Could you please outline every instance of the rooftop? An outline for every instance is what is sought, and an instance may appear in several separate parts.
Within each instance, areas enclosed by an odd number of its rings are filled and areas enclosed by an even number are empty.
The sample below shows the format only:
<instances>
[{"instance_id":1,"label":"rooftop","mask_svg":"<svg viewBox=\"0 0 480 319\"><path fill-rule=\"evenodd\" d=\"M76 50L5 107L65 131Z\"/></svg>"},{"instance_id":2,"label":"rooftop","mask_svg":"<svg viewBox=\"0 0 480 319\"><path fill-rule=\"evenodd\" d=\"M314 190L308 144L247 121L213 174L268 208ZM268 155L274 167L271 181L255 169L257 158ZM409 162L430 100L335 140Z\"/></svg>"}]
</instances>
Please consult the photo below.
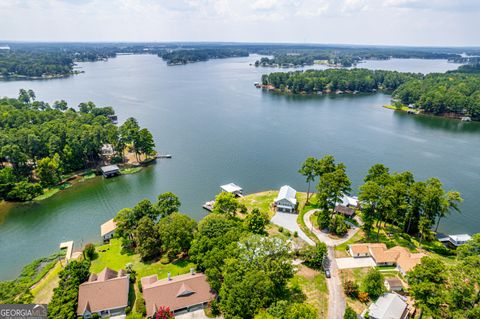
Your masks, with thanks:
<instances>
[{"instance_id":1,"label":"rooftop","mask_svg":"<svg viewBox=\"0 0 480 319\"><path fill-rule=\"evenodd\" d=\"M285 185L280 188L280 189L276 199L275 198L275 202L279 201L283 199L287 199L289 201L294 204L296 204L296 190L291 187L287 185Z\"/></svg>"},{"instance_id":2,"label":"rooftop","mask_svg":"<svg viewBox=\"0 0 480 319\"><path fill-rule=\"evenodd\" d=\"M106 165L108 166L103 166L100 168L103 173L105 173L119 171L119 167L116 165Z\"/></svg>"},{"instance_id":3,"label":"rooftop","mask_svg":"<svg viewBox=\"0 0 480 319\"><path fill-rule=\"evenodd\" d=\"M85 313L85 311L94 312L98 312L102 310L113 309L125 307L128 305L128 299L129 281L128 276L122 269L118 272L108 268L105 268L101 273L95 274L91 274L87 282L82 283L79 287L78 300L77 314L81 315Z\"/></svg>"},{"instance_id":4,"label":"rooftop","mask_svg":"<svg viewBox=\"0 0 480 319\"><path fill-rule=\"evenodd\" d=\"M228 183L230 184L227 184L220 186L222 190L226 192L231 193L241 192L242 190L243 189L239 186L233 183Z\"/></svg>"},{"instance_id":5,"label":"rooftop","mask_svg":"<svg viewBox=\"0 0 480 319\"><path fill-rule=\"evenodd\" d=\"M101 225L101 236L103 236L115 230L116 228L116 222L112 219L108 220L108 221Z\"/></svg>"},{"instance_id":6,"label":"rooftop","mask_svg":"<svg viewBox=\"0 0 480 319\"><path fill-rule=\"evenodd\" d=\"M190 274L181 275L161 280L158 280L157 275L148 276L141 279L143 294L146 304L147 316L152 316L159 307L164 306L168 307L173 311L187 307L204 303L213 300L215 296L210 287L204 274L200 273L188 273Z\"/></svg>"},{"instance_id":7,"label":"rooftop","mask_svg":"<svg viewBox=\"0 0 480 319\"><path fill-rule=\"evenodd\" d=\"M381 319L400 319L404 318L404 314L407 308L406 302L400 298L397 294L390 293L386 293L378 298L376 302L370 305L369 310L369 314L370 318Z\"/></svg>"}]
</instances>

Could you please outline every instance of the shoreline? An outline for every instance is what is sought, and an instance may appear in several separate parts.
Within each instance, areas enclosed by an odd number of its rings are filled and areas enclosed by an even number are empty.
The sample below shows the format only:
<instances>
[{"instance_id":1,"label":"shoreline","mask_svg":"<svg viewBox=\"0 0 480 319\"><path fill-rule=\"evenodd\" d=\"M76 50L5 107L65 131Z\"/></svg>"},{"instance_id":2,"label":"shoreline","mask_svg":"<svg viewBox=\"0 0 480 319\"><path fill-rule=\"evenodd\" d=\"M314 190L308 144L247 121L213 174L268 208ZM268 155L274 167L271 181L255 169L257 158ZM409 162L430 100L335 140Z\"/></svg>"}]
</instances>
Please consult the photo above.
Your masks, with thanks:
<instances>
[{"instance_id":1,"label":"shoreline","mask_svg":"<svg viewBox=\"0 0 480 319\"><path fill-rule=\"evenodd\" d=\"M464 115L458 115L454 114L448 115L442 114L438 115L433 113L425 112L424 111L420 109L410 108L409 107L405 105L401 105L400 107L395 106L391 104L387 104L389 105L384 105L381 107L395 111L397 111L414 115L421 115L433 117L446 119L455 120L467 123L470 122L480 122L480 120L476 120ZM470 120L466 121L461 119L466 118L464 117L468 117Z\"/></svg>"}]
</instances>

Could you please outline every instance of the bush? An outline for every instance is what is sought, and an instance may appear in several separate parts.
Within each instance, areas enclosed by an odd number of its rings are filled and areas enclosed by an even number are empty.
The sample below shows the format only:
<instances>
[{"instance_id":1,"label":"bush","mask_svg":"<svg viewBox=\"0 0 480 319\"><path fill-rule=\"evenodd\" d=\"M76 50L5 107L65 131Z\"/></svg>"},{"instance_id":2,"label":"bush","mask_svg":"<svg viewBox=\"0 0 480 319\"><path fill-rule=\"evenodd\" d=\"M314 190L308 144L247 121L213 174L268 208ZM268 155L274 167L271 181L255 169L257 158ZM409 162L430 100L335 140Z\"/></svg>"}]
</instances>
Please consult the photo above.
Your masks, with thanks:
<instances>
[{"instance_id":1,"label":"bush","mask_svg":"<svg viewBox=\"0 0 480 319\"><path fill-rule=\"evenodd\" d=\"M368 293L368 294L371 298L375 299L382 295L385 290L384 284L384 280L383 276L377 269L373 268L371 269L370 269L365 278L363 284L363 290Z\"/></svg>"},{"instance_id":2,"label":"bush","mask_svg":"<svg viewBox=\"0 0 480 319\"><path fill-rule=\"evenodd\" d=\"M140 293L144 292L143 291L143 287L142 286L141 281L140 279L137 283L137 286Z\"/></svg>"},{"instance_id":3,"label":"bush","mask_svg":"<svg viewBox=\"0 0 480 319\"><path fill-rule=\"evenodd\" d=\"M359 291L357 283L351 280L346 280L344 283L344 291L346 295L352 298L358 298L358 295Z\"/></svg>"},{"instance_id":4,"label":"bush","mask_svg":"<svg viewBox=\"0 0 480 319\"><path fill-rule=\"evenodd\" d=\"M296 230L293 234L294 237L297 238L298 238L298 233Z\"/></svg>"},{"instance_id":5,"label":"bush","mask_svg":"<svg viewBox=\"0 0 480 319\"><path fill-rule=\"evenodd\" d=\"M356 312L349 306L347 306L344 316L344 319L356 319L358 318Z\"/></svg>"},{"instance_id":6,"label":"bush","mask_svg":"<svg viewBox=\"0 0 480 319\"><path fill-rule=\"evenodd\" d=\"M327 256L327 246L322 241L315 246L306 246L306 247L302 249L301 254L304 260L306 265L312 268L317 269L322 269L323 267L324 258Z\"/></svg>"},{"instance_id":7,"label":"bush","mask_svg":"<svg viewBox=\"0 0 480 319\"><path fill-rule=\"evenodd\" d=\"M366 292L359 292L358 295L358 300L363 303L367 303L369 300L369 294Z\"/></svg>"},{"instance_id":8,"label":"bush","mask_svg":"<svg viewBox=\"0 0 480 319\"><path fill-rule=\"evenodd\" d=\"M95 246L91 243L87 243L84 248L83 252L84 258L88 259L89 260L93 260L95 257Z\"/></svg>"},{"instance_id":9,"label":"bush","mask_svg":"<svg viewBox=\"0 0 480 319\"><path fill-rule=\"evenodd\" d=\"M134 307L136 312L141 314L144 316L146 316L146 307L145 302L143 298L142 294L138 294L135 302L135 306Z\"/></svg>"},{"instance_id":10,"label":"bush","mask_svg":"<svg viewBox=\"0 0 480 319\"><path fill-rule=\"evenodd\" d=\"M284 228L280 226L278 230L279 230L280 233L283 233L284 229Z\"/></svg>"}]
</instances>

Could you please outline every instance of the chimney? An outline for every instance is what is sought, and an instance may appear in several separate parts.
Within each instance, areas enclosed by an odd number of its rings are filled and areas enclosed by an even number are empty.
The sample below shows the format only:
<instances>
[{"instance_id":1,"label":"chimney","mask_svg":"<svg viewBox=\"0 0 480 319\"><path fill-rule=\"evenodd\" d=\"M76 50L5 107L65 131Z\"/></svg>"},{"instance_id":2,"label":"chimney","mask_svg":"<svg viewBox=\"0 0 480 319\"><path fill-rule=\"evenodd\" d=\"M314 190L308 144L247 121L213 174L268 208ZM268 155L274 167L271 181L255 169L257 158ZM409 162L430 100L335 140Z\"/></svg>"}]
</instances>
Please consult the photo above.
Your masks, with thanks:
<instances>
[{"instance_id":1,"label":"chimney","mask_svg":"<svg viewBox=\"0 0 480 319\"><path fill-rule=\"evenodd\" d=\"M195 275L194 268L192 268L194 267L190 268L190 273L191 275Z\"/></svg>"},{"instance_id":2,"label":"chimney","mask_svg":"<svg viewBox=\"0 0 480 319\"><path fill-rule=\"evenodd\" d=\"M169 271L167 275L168 281L172 280L171 279L171 274Z\"/></svg>"}]
</instances>

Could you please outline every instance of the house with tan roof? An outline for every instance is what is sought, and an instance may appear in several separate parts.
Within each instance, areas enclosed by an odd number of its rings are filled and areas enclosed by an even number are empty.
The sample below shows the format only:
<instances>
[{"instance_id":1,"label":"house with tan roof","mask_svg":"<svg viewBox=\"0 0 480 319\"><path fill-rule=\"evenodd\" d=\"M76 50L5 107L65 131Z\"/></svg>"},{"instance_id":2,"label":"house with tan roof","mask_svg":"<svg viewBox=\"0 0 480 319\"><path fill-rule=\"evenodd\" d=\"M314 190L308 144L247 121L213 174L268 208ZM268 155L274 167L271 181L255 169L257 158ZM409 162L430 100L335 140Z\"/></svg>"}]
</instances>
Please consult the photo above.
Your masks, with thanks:
<instances>
[{"instance_id":1,"label":"house with tan roof","mask_svg":"<svg viewBox=\"0 0 480 319\"><path fill-rule=\"evenodd\" d=\"M113 220L115 219L111 219L101 225L101 235L103 239L104 242L106 242L113 238L114 233L117 227L116 222Z\"/></svg>"},{"instance_id":2,"label":"house with tan roof","mask_svg":"<svg viewBox=\"0 0 480 319\"><path fill-rule=\"evenodd\" d=\"M129 281L129 276L123 269L118 272L106 267L102 272L95 274L91 274L87 282L82 283L79 287L78 298L77 315L86 318L91 318L94 314L98 314L102 318L126 314L125 310L128 305Z\"/></svg>"},{"instance_id":3,"label":"house with tan roof","mask_svg":"<svg viewBox=\"0 0 480 319\"><path fill-rule=\"evenodd\" d=\"M195 273L192 268L190 273L173 277L168 274L168 278L160 280L154 275L141 278L142 289L148 317L153 317L160 307L169 307L172 312L176 315L192 311L206 307L210 301L214 300L216 296L211 290L210 286L207 281L206 276L202 273Z\"/></svg>"},{"instance_id":4,"label":"house with tan roof","mask_svg":"<svg viewBox=\"0 0 480 319\"><path fill-rule=\"evenodd\" d=\"M405 248L400 246L396 246L389 249L387 247L384 243L366 243L364 244L355 244L349 245L348 250L349 254L354 258L371 257L378 266L396 266L399 271L404 275L418 264L420 263L422 257L427 255L423 253L411 253Z\"/></svg>"}]
</instances>

